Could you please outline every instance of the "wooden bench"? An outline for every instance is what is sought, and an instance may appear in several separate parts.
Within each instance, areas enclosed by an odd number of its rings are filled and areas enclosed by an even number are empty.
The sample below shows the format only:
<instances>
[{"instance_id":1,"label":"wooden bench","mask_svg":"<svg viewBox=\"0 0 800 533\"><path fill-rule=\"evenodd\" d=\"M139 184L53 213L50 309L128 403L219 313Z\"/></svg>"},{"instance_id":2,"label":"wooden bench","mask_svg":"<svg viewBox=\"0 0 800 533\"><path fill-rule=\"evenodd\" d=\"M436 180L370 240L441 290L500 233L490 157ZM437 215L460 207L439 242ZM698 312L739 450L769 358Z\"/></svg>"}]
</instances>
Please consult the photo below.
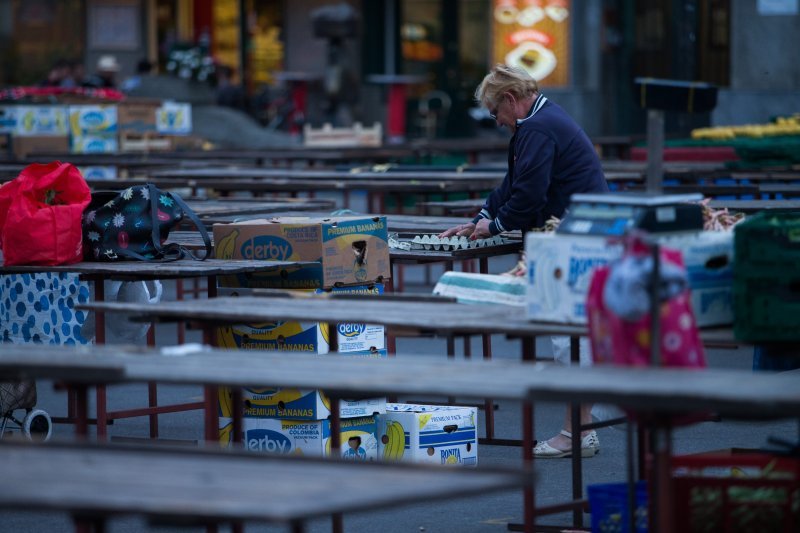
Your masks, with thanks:
<instances>
[{"instance_id":1,"label":"wooden bench","mask_svg":"<svg viewBox=\"0 0 800 533\"><path fill-rule=\"evenodd\" d=\"M113 515L130 514L144 516L159 524L214 526L223 522L241 526L244 522L259 521L286 524L296 533L303 532L306 519L348 512L357 512L440 499L483 494L487 492L522 488L533 478L521 472L437 468L381 463L355 463L351 461L203 449L168 449L164 448L53 443L43 445L3 442L0 447L4 460L3 481L11 489L0 491L0 508L33 511L52 510L71 513L78 531L92 528L103 532L105 519Z\"/></svg>"}]
</instances>

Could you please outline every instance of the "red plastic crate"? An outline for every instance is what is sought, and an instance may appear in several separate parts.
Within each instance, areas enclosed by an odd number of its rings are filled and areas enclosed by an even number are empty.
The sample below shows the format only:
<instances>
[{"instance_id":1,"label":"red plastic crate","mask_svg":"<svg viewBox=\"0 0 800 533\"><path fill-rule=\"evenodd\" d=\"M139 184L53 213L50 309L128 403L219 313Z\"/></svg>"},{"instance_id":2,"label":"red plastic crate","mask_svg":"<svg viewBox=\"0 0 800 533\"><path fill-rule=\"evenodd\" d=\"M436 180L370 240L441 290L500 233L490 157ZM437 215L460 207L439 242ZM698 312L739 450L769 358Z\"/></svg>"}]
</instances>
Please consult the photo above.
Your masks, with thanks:
<instances>
[{"instance_id":1,"label":"red plastic crate","mask_svg":"<svg viewBox=\"0 0 800 533\"><path fill-rule=\"evenodd\" d=\"M718 147L665 147L663 157L664 161L685 161L722 162L740 160L733 146L720 146ZM635 161L646 161L647 157L647 151L646 147L633 147L631 150L631 159Z\"/></svg>"},{"instance_id":2,"label":"red plastic crate","mask_svg":"<svg viewBox=\"0 0 800 533\"><path fill-rule=\"evenodd\" d=\"M761 453L742 454L707 454L673 457L672 463L675 510L674 514L676 531L689 532L793 532L800 530L800 460Z\"/></svg>"}]
</instances>

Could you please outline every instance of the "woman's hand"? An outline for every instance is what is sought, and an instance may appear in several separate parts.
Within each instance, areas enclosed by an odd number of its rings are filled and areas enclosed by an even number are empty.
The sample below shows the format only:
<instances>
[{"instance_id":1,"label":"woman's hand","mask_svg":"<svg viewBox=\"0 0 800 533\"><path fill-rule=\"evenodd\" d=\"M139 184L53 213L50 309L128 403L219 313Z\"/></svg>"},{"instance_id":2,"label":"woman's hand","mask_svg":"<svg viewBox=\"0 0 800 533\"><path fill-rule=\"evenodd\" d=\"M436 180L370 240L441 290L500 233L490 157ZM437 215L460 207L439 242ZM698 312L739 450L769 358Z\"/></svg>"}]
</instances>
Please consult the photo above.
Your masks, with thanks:
<instances>
[{"instance_id":1,"label":"woman's hand","mask_svg":"<svg viewBox=\"0 0 800 533\"><path fill-rule=\"evenodd\" d=\"M474 227L472 232L470 236L470 240L474 240L488 238L493 237L489 229L490 224L491 220L485 218L481 218Z\"/></svg>"},{"instance_id":2,"label":"woman's hand","mask_svg":"<svg viewBox=\"0 0 800 533\"><path fill-rule=\"evenodd\" d=\"M439 237L442 238L454 236L463 236L470 237L475 229L475 224L471 222L461 224L451 228L439 234Z\"/></svg>"}]
</instances>

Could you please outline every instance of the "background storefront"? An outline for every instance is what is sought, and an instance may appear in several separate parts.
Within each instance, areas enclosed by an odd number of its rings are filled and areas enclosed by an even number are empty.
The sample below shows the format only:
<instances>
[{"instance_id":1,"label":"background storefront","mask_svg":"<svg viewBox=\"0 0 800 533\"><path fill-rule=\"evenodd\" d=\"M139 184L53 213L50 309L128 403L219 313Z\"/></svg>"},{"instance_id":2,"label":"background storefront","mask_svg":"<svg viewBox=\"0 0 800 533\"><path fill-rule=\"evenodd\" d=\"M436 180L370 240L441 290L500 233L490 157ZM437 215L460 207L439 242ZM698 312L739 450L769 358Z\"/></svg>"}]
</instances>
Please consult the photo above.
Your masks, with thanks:
<instances>
[{"instance_id":1,"label":"background storefront","mask_svg":"<svg viewBox=\"0 0 800 533\"><path fill-rule=\"evenodd\" d=\"M354 33L334 43L316 30L310 16L318 9L343 3L317 0L0 0L0 86L37 84L58 59L81 59L90 73L100 55L113 54L122 66L120 80L133 74L137 63L145 57L155 63L158 75L181 76L185 73L172 60L176 51L192 50L199 58L232 68L234 83L241 86L254 106L263 106L291 84L280 73L306 76L309 93L307 119L318 125L325 120L374 122L386 120L388 86L370 81L370 77L392 75L407 77L406 125L410 136L463 136L476 134L477 123L469 115L474 89L488 69L497 61L517 61L539 76L543 90L576 118L591 135L643 133L644 113L638 108L631 81L637 76L706 81L720 86L718 107L706 115L667 117L668 133L704 124L736 124L765 121L771 116L800 110L800 66L790 52L800 46L798 0L583 0L348 0L359 19ZM189 76L210 84L197 67Z\"/></svg>"}]
</instances>

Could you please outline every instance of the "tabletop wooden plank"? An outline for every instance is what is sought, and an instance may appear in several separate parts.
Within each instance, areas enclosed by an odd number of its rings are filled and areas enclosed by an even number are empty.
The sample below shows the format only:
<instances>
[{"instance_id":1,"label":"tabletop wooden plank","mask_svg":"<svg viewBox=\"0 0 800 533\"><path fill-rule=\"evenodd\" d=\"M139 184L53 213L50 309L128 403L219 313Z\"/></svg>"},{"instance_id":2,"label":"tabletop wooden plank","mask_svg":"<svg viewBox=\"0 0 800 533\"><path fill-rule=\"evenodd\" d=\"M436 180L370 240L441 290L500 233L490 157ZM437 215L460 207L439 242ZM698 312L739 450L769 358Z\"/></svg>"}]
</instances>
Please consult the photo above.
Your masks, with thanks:
<instances>
[{"instance_id":1,"label":"tabletop wooden plank","mask_svg":"<svg viewBox=\"0 0 800 533\"><path fill-rule=\"evenodd\" d=\"M267 214L284 213L297 211L330 210L334 209L336 202L332 199L300 198L266 199L259 201L249 198L245 200L186 200L187 205L201 218L220 216L237 216L245 214Z\"/></svg>"},{"instance_id":2,"label":"tabletop wooden plank","mask_svg":"<svg viewBox=\"0 0 800 533\"><path fill-rule=\"evenodd\" d=\"M730 209L728 210L748 213L752 213L765 210L773 210L777 209L796 210L800 209L800 200L774 199L768 199L764 200L709 200L708 207L716 209Z\"/></svg>"},{"instance_id":3,"label":"tabletop wooden plank","mask_svg":"<svg viewBox=\"0 0 800 533\"><path fill-rule=\"evenodd\" d=\"M762 418L779 417L797 417L800 412L800 381L794 373L755 372L736 369L633 368L604 365L585 367L502 359L485 360L479 359L459 360L423 355L383 358L368 358L338 354L314 355L280 352L212 349L199 346L154 350L107 347L103 351L43 346L20 347L12 346L0 353L0 377L6 380L24 377L58 379L71 364L76 368L89 368L107 365L124 368L123 378L107 373L108 382L159 382L181 384L248 386L278 386L319 389L341 397L428 394L480 399L488 397L518 401L599 402L615 404L641 412L688 413L710 410L726 415ZM76 372L71 372L79 382L87 382Z\"/></svg>"},{"instance_id":4,"label":"tabletop wooden plank","mask_svg":"<svg viewBox=\"0 0 800 533\"><path fill-rule=\"evenodd\" d=\"M588 334L586 326L536 322L528 320L523 309L514 306L494 305L472 305L453 303L382 300L379 298L365 298L356 305L347 299L322 296L282 297L266 306L263 299L268 296L219 297L212 309L205 300L189 300L148 305L114 302L82 304L77 307L116 312L127 312L146 320L193 320L201 322L224 324L289 320L337 323L374 323L407 330L440 334L464 334L499 333L514 336L564 335L579 336ZM730 329L723 329L724 333L718 333L719 329L700 331L712 333L717 341L726 338L734 342Z\"/></svg>"},{"instance_id":5,"label":"tabletop wooden plank","mask_svg":"<svg viewBox=\"0 0 800 533\"><path fill-rule=\"evenodd\" d=\"M779 194L797 197L800 193L800 184L796 183L768 183L766 184L761 184L759 187L761 194L766 196L768 198L774 197L775 195Z\"/></svg>"},{"instance_id":6,"label":"tabletop wooden plank","mask_svg":"<svg viewBox=\"0 0 800 533\"><path fill-rule=\"evenodd\" d=\"M312 169L284 169L225 167L205 167L201 168L171 169L156 170L150 173L151 178L187 178L197 180L201 182L206 179L264 179L268 178L298 180L325 180L374 181L384 182L399 181L439 181L443 180L462 181L487 181L500 182L504 176L504 172L500 171L464 172L456 172L432 170L428 172L406 172L402 171L386 172L360 171L356 172L331 169L316 170Z\"/></svg>"},{"instance_id":7,"label":"tabletop wooden plank","mask_svg":"<svg viewBox=\"0 0 800 533\"><path fill-rule=\"evenodd\" d=\"M408 180L388 179L379 181L348 177L339 179L305 179L265 178L253 179L211 178L199 180L191 178L150 177L112 180L85 180L93 188L123 188L151 182L162 188L204 188L221 191L280 192L295 193L299 191L343 191L360 190L398 193L403 192L440 193L490 191L499 184L500 180L479 178L471 179L452 179Z\"/></svg>"},{"instance_id":8,"label":"tabletop wooden plank","mask_svg":"<svg viewBox=\"0 0 800 533\"><path fill-rule=\"evenodd\" d=\"M193 449L150 449L139 447L54 444L4 443L0 447L6 465L3 470L4 480L13 490L0 491L0 506L7 509L58 510L88 515L135 514L164 519L179 518L204 522L253 520L284 523L343 512L362 511L391 506L519 488L526 485L532 477L516 472L481 469L423 468L418 465L397 465L257 454L238 451L221 452Z\"/></svg>"},{"instance_id":9,"label":"tabletop wooden plank","mask_svg":"<svg viewBox=\"0 0 800 533\"><path fill-rule=\"evenodd\" d=\"M190 259L182 259L177 261L163 262L131 261L105 262L81 262L69 265L43 266L0 266L0 274L59 272L70 272L85 276L98 276L107 279L166 279L238 274L243 273L262 272L298 264L311 264L311 262L266 261L254 260L231 260L209 259L201 261Z\"/></svg>"}]
</instances>

